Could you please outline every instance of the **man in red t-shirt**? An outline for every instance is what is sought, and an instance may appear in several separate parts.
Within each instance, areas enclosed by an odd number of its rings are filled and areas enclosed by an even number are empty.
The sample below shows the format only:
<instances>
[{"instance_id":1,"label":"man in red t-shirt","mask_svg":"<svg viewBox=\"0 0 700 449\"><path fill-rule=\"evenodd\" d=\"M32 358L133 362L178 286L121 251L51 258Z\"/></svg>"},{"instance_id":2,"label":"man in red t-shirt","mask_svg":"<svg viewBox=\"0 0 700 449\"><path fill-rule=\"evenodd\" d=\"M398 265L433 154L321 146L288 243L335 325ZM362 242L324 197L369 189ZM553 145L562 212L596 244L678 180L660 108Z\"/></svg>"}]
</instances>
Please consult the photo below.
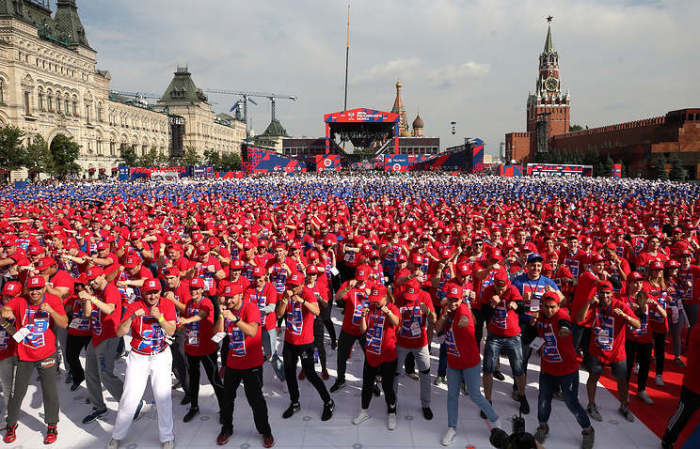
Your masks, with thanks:
<instances>
[{"instance_id":1,"label":"man in red t-shirt","mask_svg":"<svg viewBox=\"0 0 700 449\"><path fill-rule=\"evenodd\" d=\"M52 329L56 326L66 329L68 322L62 301L54 295L47 293L45 279L41 276L30 276L27 281L28 298L17 296L3 307L1 314L6 321L15 321L8 329L11 333L20 332L20 341L17 345L17 355L18 361L15 374L13 393L7 406L7 430L4 439L6 444L15 441L17 424L20 408L34 369L38 370L44 401L44 413L48 428L44 443L50 444L56 441L59 404L56 382L57 369L56 350L56 339Z\"/></svg>"},{"instance_id":2,"label":"man in red t-shirt","mask_svg":"<svg viewBox=\"0 0 700 449\"><path fill-rule=\"evenodd\" d=\"M482 298L493 310L487 326L487 338L485 344L483 362L483 381L485 397L490 403L492 399L493 374L499 363L498 359L501 352L507 354L519 396L521 413L528 414L530 409L525 394L525 376L523 362L523 354L521 340L521 330L516 310L523 306L523 299L518 289L510 282L506 273L502 270L494 278L494 282L483 291Z\"/></svg>"},{"instance_id":3,"label":"man in red t-shirt","mask_svg":"<svg viewBox=\"0 0 700 449\"><path fill-rule=\"evenodd\" d=\"M117 327L121 320L122 307L121 294L113 282L107 282L104 270L99 267L91 267L88 271L86 276L90 284L78 294L83 306L83 316L90 319L91 341L92 345L88 345L86 363L86 383L92 408L92 412L82 420L85 425L106 414L107 410L103 397L103 385L114 399L120 400L123 390L123 381L114 374L114 365L120 339L116 335Z\"/></svg>"},{"instance_id":4,"label":"man in red t-shirt","mask_svg":"<svg viewBox=\"0 0 700 449\"><path fill-rule=\"evenodd\" d=\"M205 282L200 278L193 278L189 285L189 298L184 308L181 312L181 317L178 323L178 327L184 327L184 348L187 360L189 382L190 408L183 418L183 422L188 423L199 413L198 398L200 379L200 362L214 390L221 412L223 405L223 385L218 374L217 354L218 346L212 339L214 335L215 311L211 300L205 296Z\"/></svg>"},{"instance_id":5,"label":"man in red t-shirt","mask_svg":"<svg viewBox=\"0 0 700 449\"><path fill-rule=\"evenodd\" d=\"M369 306L362 309L363 318L360 324L361 330L366 336L366 342L365 361L363 371L363 383L361 395L361 410L358 416L352 420L353 424L358 425L370 418L368 411L374 390L376 376L381 374L387 409L388 417L387 426L389 430L395 430L397 422L396 413L396 396L393 386L397 365L396 337L395 330L399 323L399 313L397 307L393 304L387 303L387 292L386 287L377 284L371 291L369 295Z\"/></svg>"},{"instance_id":6,"label":"man in red t-shirt","mask_svg":"<svg viewBox=\"0 0 700 449\"><path fill-rule=\"evenodd\" d=\"M108 447L118 448L121 441L127 435L132 422L142 403L142 397L149 378L157 409L159 437L163 447L174 448L174 436L171 391L171 375L172 355L168 348L166 336L172 337L176 329L176 311L172 302L161 297L161 285L159 279L148 279L141 288L143 297L129 305L117 330L117 336L121 337L130 332L132 337L125 378L124 389L119 405L119 410Z\"/></svg>"},{"instance_id":7,"label":"man in red t-shirt","mask_svg":"<svg viewBox=\"0 0 700 449\"><path fill-rule=\"evenodd\" d=\"M9 329L15 324L14 320L6 320L0 316L0 384L5 392L11 392L14 378L14 372L17 364L16 347L16 343ZM7 281L2 288L2 302L1 306L8 304L12 299L22 294L22 284L17 281ZM7 400L8 402L11 394L3 394L0 403L4 406L3 409L7 411ZM3 415L0 419L0 428L6 427Z\"/></svg>"},{"instance_id":8,"label":"man in red t-shirt","mask_svg":"<svg viewBox=\"0 0 700 449\"><path fill-rule=\"evenodd\" d=\"M430 406L431 398L430 363L429 343L427 332L428 323L432 325L437 321L432 299L428 293L420 288L419 280L411 279L405 283L405 289L397 302L400 315L400 321L397 331L397 340L398 366L402 366L408 354L413 354L419 372L421 404L423 415L426 420L431 420L433 416ZM394 379L395 389L398 389L398 376Z\"/></svg>"},{"instance_id":9,"label":"man in red t-shirt","mask_svg":"<svg viewBox=\"0 0 700 449\"><path fill-rule=\"evenodd\" d=\"M589 418L578 400L579 368L575 350L572 339L573 333L573 323L568 313L559 307L561 297L555 292L546 292L542 298L542 308L539 313L536 326L541 345L541 355L538 404L538 416L539 426L535 434L536 440L543 444L549 432L548 422L551 412L551 403L554 392L560 388L567 407L575 417L582 430L583 440L582 449L592 449L594 442L594 431Z\"/></svg>"},{"instance_id":10,"label":"man in red t-shirt","mask_svg":"<svg viewBox=\"0 0 700 449\"><path fill-rule=\"evenodd\" d=\"M662 440L662 449L673 449L675 443L678 437L695 413L700 407L700 327L695 326L691 332L689 340L687 367L684 375L679 404L677 410L671 417L668 422L667 427Z\"/></svg>"},{"instance_id":11,"label":"man in red t-shirt","mask_svg":"<svg viewBox=\"0 0 700 449\"><path fill-rule=\"evenodd\" d=\"M313 329L314 321L320 310L316 297L312 289L306 286L302 273L295 272L287 279L287 289L277 304L276 313L278 317L286 316L286 324L283 353L285 376L289 392L291 403L282 416L285 420L300 410L298 381L296 375L296 362L300 359L307 378L316 389L324 403L321 421L327 421L332 417L335 405L323 382L315 370L314 363L314 336Z\"/></svg>"},{"instance_id":12,"label":"man in red t-shirt","mask_svg":"<svg viewBox=\"0 0 700 449\"><path fill-rule=\"evenodd\" d=\"M597 388L597 383L605 366L609 364L613 375L617 381L620 398L620 413L630 422L634 422L634 416L628 407L628 388L625 343L625 328L628 325L638 330L641 324L627 303L613 297L613 285L608 281L599 281L597 287L596 294L592 296L577 313L575 320L582 322L590 311L591 326L591 334L588 353L584 355L584 365L590 374L587 383L588 401L587 413L596 421L602 421L602 417L595 403L595 396Z\"/></svg>"},{"instance_id":13,"label":"man in red t-shirt","mask_svg":"<svg viewBox=\"0 0 700 449\"><path fill-rule=\"evenodd\" d=\"M269 449L274 443L268 417L268 408L262 392L262 366L264 362L262 343L263 325L258 304L245 298L241 286L234 284L227 284L223 292L224 302L221 306L221 313L216 322L216 330L227 334L229 350L223 363L225 367L223 400L221 411L221 419L222 429L216 440L218 445L225 445L233 433L233 408L238 386L243 382L247 400L252 410L256 428L263 437L263 446Z\"/></svg>"}]
</instances>

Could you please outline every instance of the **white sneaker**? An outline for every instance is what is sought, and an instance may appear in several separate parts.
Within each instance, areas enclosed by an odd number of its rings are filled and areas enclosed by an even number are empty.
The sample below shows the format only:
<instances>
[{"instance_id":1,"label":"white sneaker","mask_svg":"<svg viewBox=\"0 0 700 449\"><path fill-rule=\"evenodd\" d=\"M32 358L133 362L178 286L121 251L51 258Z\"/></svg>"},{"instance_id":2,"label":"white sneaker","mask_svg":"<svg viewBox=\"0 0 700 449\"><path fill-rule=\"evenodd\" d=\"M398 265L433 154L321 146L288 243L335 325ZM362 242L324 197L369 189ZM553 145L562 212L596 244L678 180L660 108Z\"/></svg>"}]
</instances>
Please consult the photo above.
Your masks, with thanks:
<instances>
[{"instance_id":1,"label":"white sneaker","mask_svg":"<svg viewBox=\"0 0 700 449\"><path fill-rule=\"evenodd\" d=\"M162 444L162 449L174 449L175 447L175 442L174 440L170 440L163 443Z\"/></svg>"},{"instance_id":2,"label":"white sneaker","mask_svg":"<svg viewBox=\"0 0 700 449\"><path fill-rule=\"evenodd\" d=\"M639 370L639 365L638 363L634 365L633 372L634 374L638 374Z\"/></svg>"},{"instance_id":3,"label":"white sneaker","mask_svg":"<svg viewBox=\"0 0 700 449\"><path fill-rule=\"evenodd\" d=\"M397 417L396 413L389 413L388 415L387 426L388 430L395 430L397 425Z\"/></svg>"},{"instance_id":4,"label":"white sneaker","mask_svg":"<svg viewBox=\"0 0 700 449\"><path fill-rule=\"evenodd\" d=\"M441 441L442 446L448 446L452 445L455 439L456 435L456 431L453 427L448 427L448 429Z\"/></svg>"},{"instance_id":5,"label":"white sneaker","mask_svg":"<svg viewBox=\"0 0 700 449\"><path fill-rule=\"evenodd\" d=\"M111 438L106 447L108 448L106 449L118 449L121 441L113 438Z\"/></svg>"},{"instance_id":6,"label":"white sneaker","mask_svg":"<svg viewBox=\"0 0 700 449\"><path fill-rule=\"evenodd\" d=\"M351 422L355 425L358 425L370 419L370 415L368 413L366 409L362 409L357 417L353 418Z\"/></svg>"},{"instance_id":7,"label":"white sneaker","mask_svg":"<svg viewBox=\"0 0 700 449\"><path fill-rule=\"evenodd\" d=\"M647 392L643 390L637 393L638 398L648 405L652 405L655 403L654 402L650 397Z\"/></svg>"},{"instance_id":8,"label":"white sneaker","mask_svg":"<svg viewBox=\"0 0 700 449\"><path fill-rule=\"evenodd\" d=\"M665 385L663 380L662 375L656 375L655 380L656 385L659 386L663 386Z\"/></svg>"}]
</instances>

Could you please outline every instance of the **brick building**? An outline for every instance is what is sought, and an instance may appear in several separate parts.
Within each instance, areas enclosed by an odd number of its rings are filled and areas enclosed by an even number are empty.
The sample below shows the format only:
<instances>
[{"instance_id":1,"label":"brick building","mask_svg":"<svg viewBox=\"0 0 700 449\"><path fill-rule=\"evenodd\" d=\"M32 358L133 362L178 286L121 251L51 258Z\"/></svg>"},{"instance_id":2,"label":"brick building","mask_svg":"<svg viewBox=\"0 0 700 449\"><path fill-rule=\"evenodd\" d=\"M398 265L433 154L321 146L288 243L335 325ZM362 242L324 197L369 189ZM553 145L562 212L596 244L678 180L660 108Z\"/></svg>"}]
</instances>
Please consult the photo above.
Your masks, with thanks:
<instances>
[{"instance_id":1,"label":"brick building","mask_svg":"<svg viewBox=\"0 0 700 449\"><path fill-rule=\"evenodd\" d=\"M631 176L644 176L651 154L660 153L667 157L672 153L676 153L691 179L700 179L700 107L669 112L664 116L578 131L569 132L571 95L567 92L562 95L559 69L559 59L553 45L550 25L548 29L544 50L539 59L539 73L535 93L528 96L526 116L527 132L512 132L505 135L505 160L521 163L533 162L537 154L552 151L563 153L581 153L596 151L603 155L610 155L614 160L624 162Z\"/></svg>"}]
</instances>

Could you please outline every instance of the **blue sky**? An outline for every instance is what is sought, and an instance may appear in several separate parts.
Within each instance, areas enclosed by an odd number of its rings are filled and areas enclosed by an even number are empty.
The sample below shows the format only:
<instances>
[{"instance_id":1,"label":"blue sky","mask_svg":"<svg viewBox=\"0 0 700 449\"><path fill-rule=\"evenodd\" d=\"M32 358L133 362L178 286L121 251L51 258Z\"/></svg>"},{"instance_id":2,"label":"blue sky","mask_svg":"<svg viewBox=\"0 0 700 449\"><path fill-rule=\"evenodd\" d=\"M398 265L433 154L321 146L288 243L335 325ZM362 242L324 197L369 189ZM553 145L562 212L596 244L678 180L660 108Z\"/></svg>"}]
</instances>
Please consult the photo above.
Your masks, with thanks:
<instances>
[{"instance_id":1,"label":"blue sky","mask_svg":"<svg viewBox=\"0 0 700 449\"><path fill-rule=\"evenodd\" d=\"M593 127L661 115L675 109L700 106L699 60L700 34L695 30L700 18L700 2L693 0L521 0L353 0L351 6L351 37L349 107L390 108L394 98L394 82L402 80L409 123L420 110L428 135L441 137L443 147L458 144L464 136L484 138L489 153L496 153L505 133L525 129L525 101L536 82L538 54L542 51L546 32L545 16L553 15L553 42L559 53L563 88L572 92L572 122ZM322 114L342 109L344 76L346 0L272 0L260 1L222 0L78 0L79 11L90 43L98 52L98 68L111 71L113 89L163 93L177 65L188 65L198 87L279 92L298 96L298 102L279 101L278 116L291 135L322 136ZM269 102L263 101L251 110L254 130L261 132L269 122ZM211 95L215 110L227 111L235 98ZM451 136L449 121L457 121L457 136Z\"/></svg>"}]
</instances>

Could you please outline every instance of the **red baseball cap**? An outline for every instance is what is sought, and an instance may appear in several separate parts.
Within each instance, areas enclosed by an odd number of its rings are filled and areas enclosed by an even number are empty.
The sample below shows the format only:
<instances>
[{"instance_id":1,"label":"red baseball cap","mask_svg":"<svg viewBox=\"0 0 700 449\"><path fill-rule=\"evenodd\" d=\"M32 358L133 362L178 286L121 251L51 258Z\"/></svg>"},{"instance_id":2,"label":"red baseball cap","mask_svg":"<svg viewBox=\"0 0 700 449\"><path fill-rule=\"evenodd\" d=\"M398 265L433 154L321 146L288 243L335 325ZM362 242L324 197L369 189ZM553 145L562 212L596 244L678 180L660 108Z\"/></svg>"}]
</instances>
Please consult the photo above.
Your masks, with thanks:
<instances>
[{"instance_id":1,"label":"red baseball cap","mask_svg":"<svg viewBox=\"0 0 700 449\"><path fill-rule=\"evenodd\" d=\"M382 300L387 294L387 288L381 285L376 285L372 290L369 295L369 301L374 302L378 302Z\"/></svg>"},{"instance_id":2,"label":"red baseball cap","mask_svg":"<svg viewBox=\"0 0 700 449\"><path fill-rule=\"evenodd\" d=\"M303 285L304 281L304 280L301 275L297 273L293 273L292 275L287 278L287 284L291 286L298 286Z\"/></svg>"},{"instance_id":3,"label":"red baseball cap","mask_svg":"<svg viewBox=\"0 0 700 449\"><path fill-rule=\"evenodd\" d=\"M490 253L490 259L493 260L500 261L498 262L503 261L504 258L501 251L498 249L494 248Z\"/></svg>"},{"instance_id":4,"label":"red baseball cap","mask_svg":"<svg viewBox=\"0 0 700 449\"><path fill-rule=\"evenodd\" d=\"M459 299L463 298L464 292L463 288L460 286L456 285L452 285L447 292L447 297L450 298L454 298Z\"/></svg>"},{"instance_id":5,"label":"red baseball cap","mask_svg":"<svg viewBox=\"0 0 700 449\"><path fill-rule=\"evenodd\" d=\"M597 254L592 255L590 259L590 263L593 264L600 262L604 262L605 261L605 257L601 255L596 253Z\"/></svg>"},{"instance_id":6,"label":"red baseball cap","mask_svg":"<svg viewBox=\"0 0 700 449\"><path fill-rule=\"evenodd\" d=\"M407 257L404 253L400 253L398 257L398 262L405 262L407 261Z\"/></svg>"},{"instance_id":7,"label":"red baseball cap","mask_svg":"<svg viewBox=\"0 0 700 449\"><path fill-rule=\"evenodd\" d=\"M127 258L124 264L125 269L126 268L133 268L137 266L141 263L141 259L137 256L136 255L132 255L128 257Z\"/></svg>"},{"instance_id":8,"label":"red baseball cap","mask_svg":"<svg viewBox=\"0 0 700 449\"><path fill-rule=\"evenodd\" d=\"M559 295L555 292L553 291L549 291L544 294L542 298L542 302L544 303L549 301L554 302L558 305L560 303L560 299Z\"/></svg>"},{"instance_id":9,"label":"red baseball cap","mask_svg":"<svg viewBox=\"0 0 700 449\"><path fill-rule=\"evenodd\" d=\"M144 293L152 292L161 290L161 285L159 280L157 279L147 279L144 283L144 284L141 290Z\"/></svg>"},{"instance_id":10,"label":"red baseball cap","mask_svg":"<svg viewBox=\"0 0 700 449\"><path fill-rule=\"evenodd\" d=\"M509 279L507 273L504 271L498 271L494 277L494 282L502 282L507 283Z\"/></svg>"},{"instance_id":11,"label":"red baseball cap","mask_svg":"<svg viewBox=\"0 0 700 449\"><path fill-rule=\"evenodd\" d=\"M649 263L649 269L652 270L663 270L664 268L664 263L658 260L654 260Z\"/></svg>"},{"instance_id":12,"label":"red baseball cap","mask_svg":"<svg viewBox=\"0 0 700 449\"><path fill-rule=\"evenodd\" d=\"M203 279L196 277L197 278L193 278L190 282L189 288L192 289L205 289L206 287Z\"/></svg>"},{"instance_id":13,"label":"red baseball cap","mask_svg":"<svg viewBox=\"0 0 700 449\"><path fill-rule=\"evenodd\" d=\"M88 280L93 280L100 276L105 274L104 270L100 267L94 266L95 267L90 267L87 272L87 276Z\"/></svg>"},{"instance_id":14,"label":"red baseball cap","mask_svg":"<svg viewBox=\"0 0 700 449\"><path fill-rule=\"evenodd\" d=\"M335 244L336 242L331 236L327 237L323 240L323 245L326 246L331 246Z\"/></svg>"},{"instance_id":15,"label":"red baseball cap","mask_svg":"<svg viewBox=\"0 0 700 449\"><path fill-rule=\"evenodd\" d=\"M29 278L28 279L26 284L27 288L40 288L45 287L45 280L43 276L33 276Z\"/></svg>"},{"instance_id":16,"label":"red baseball cap","mask_svg":"<svg viewBox=\"0 0 700 449\"><path fill-rule=\"evenodd\" d=\"M163 270L163 272L164 276L169 277L179 277L180 273L180 270L176 267L172 266Z\"/></svg>"},{"instance_id":17,"label":"red baseball cap","mask_svg":"<svg viewBox=\"0 0 700 449\"><path fill-rule=\"evenodd\" d=\"M111 248L110 247L109 242L102 240L104 241L100 241L97 245L97 249L99 250L103 250Z\"/></svg>"},{"instance_id":18,"label":"red baseball cap","mask_svg":"<svg viewBox=\"0 0 700 449\"><path fill-rule=\"evenodd\" d=\"M379 259L380 257L379 252L375 250L373 250L369 252L369 258L372 259Z\"/></svg>"},{"instance_id":19,"label":"red baseball cap","mask_svg":"<svg viewBox=\"0 0 700 449\"><path fill-rule=\"evenodd\" d=\"M4 285L2 290L2 294L6 295L17 296L22 293L22 286L20 282L16 281L9 281Z\"/></svg>"},{"instance_id":20,"label":"red baseball cap","mask_svg":"<svg viewBox=\"0 0 700 449\"><path fill-rule=\"evenodd\" d=\"M35 268L39 271L43 271L46 270L51 267L51 266L56 265L56 260L50 257L45 257L41 259L40 260Z\"/></svg>"},{"instance_id":21,"label":"red baseball cap","mask_svg":"<svg viewBox=\"0 0 700 449\"><path fill-rule=\"evenodd\" d=\"M443 259L449 259L452 253L452 252L449 248L445 248L440 251L440 257Z\"/></svg>"},{"instance_id":22,"label":"red baseball cap","mask_svg":"<svg viewBox=\"0 0 700 449\"><path fill-rule=\"evenodd\" d=\"M667 261L665 265L666 268L675 268L680 267L680 265L678 261L672 259L668 261Z\"/></svg>"},{"instance_id":23,"label":"red baseball cap","mask_svg":"<svg viewBox=\"0 0 700 449\"><path fill-rule=\"evenodd\" d=\"M411 263L415 265L422 265L423 263L423 256L422 256L419 254L413 254L411 257Z\"/></svg>"},{"instance_id":24,"label":"red baseball cap","mask_svg":"<svg viewBox=\"0 0 700 449\"><path fill-rule=\"evenodd\" d=\"M229 283L224 287L223 291L222 296L227 297L232 297L243 292L242 287L238 284L233 284Z\"/></svg>"},{"instance_id":25,"label":"red baseball cap","mask_svg":"<svg viewBox=\"0 0 700 449\"><path fill-rule=\"evenodd\" d=\"M471 273L471 269L469 265L465 263L460 263L457 267L457 274L461 276L466 276L470 274Z\"/></svg>"},{"instance_id":26,"label":"red baseball cap","mask_svg":"<svg viewBox=\"0 0 700 449\"><path fill-rule=\"evenodd\" d=\"M644 276L642 276L639 272L635 271L628 276L628 280L631 281L633 281L644 280Z\"/></svg>"},{"instance_id":27,"label":"red baseball cap","mask_svg":"<svg viewBox=\"0 0 700 449\"><path fill-rule=\"evenodd\" d=\"M318 275L319 273L318 267L315 265L309 265L308 267L307 265L306 274L309 275Z\"/></svg>"},{"instance_id":28,"label":"red baseball cap","mask_svg":"<svg viewBox=\"0 0 700 449\"><path fill-rule=\"evenodd\" d=\"M43 247L35 245L29 247L29 254L33 256L36 255L42 254L45 250Z\"/></svg>"},{"instance_id":29,"label":"red baseball cap","mask_svg":"<svg viewBox=\"0 0 700 449\"><path fill-rule=\"evenodd\" d=\"M237 259L232 259L234 260L231 260L229 268L231 269L229 270L242 270L244 266L243 262L241 260Z\"/></svg>"},{"instance_id":30,"label":"red baseball cap","mask_svg":"<svg viewBox=\"0 0 700 449\"><path fill-rule=\"evenodd\" d=\"M320 257L318 251L314 250L310 250L309 252L308 250L307 257L309 259L317 259Z\"/></svg>"},{"instance_id":31,"label":"red baseball cap","mask_svg":"<svg viewBox=\"0 0 700 449\"><path fill-rule=\"evenodd\" d=\"M266 273L263 267L259 266L255 266L252 271L252 276L255 277L263 277L267 274Z\"/></svg>"},{"instance_id":32,"label":"red baseball cap","mask_svg":"<svg viewBox=\"0 0 700 449\"><path fill-rule=\"evenodd\" d=\"M597 285L597 289L600 290L613 290L612 284L609 281L603 280L602 281L598 281Z\"/></svg>"},{"instance_id":33,"label":"red baseball cap","mask_svg":"<svg viewBox=\"0 0 700 449\"><path fill-rule=\"evenodd\" d=\"M359 281L365 281L369 278L369 274L366 269L362 268L360 268L356 270L355 279Z\"/></svg>"}]
</instances>

